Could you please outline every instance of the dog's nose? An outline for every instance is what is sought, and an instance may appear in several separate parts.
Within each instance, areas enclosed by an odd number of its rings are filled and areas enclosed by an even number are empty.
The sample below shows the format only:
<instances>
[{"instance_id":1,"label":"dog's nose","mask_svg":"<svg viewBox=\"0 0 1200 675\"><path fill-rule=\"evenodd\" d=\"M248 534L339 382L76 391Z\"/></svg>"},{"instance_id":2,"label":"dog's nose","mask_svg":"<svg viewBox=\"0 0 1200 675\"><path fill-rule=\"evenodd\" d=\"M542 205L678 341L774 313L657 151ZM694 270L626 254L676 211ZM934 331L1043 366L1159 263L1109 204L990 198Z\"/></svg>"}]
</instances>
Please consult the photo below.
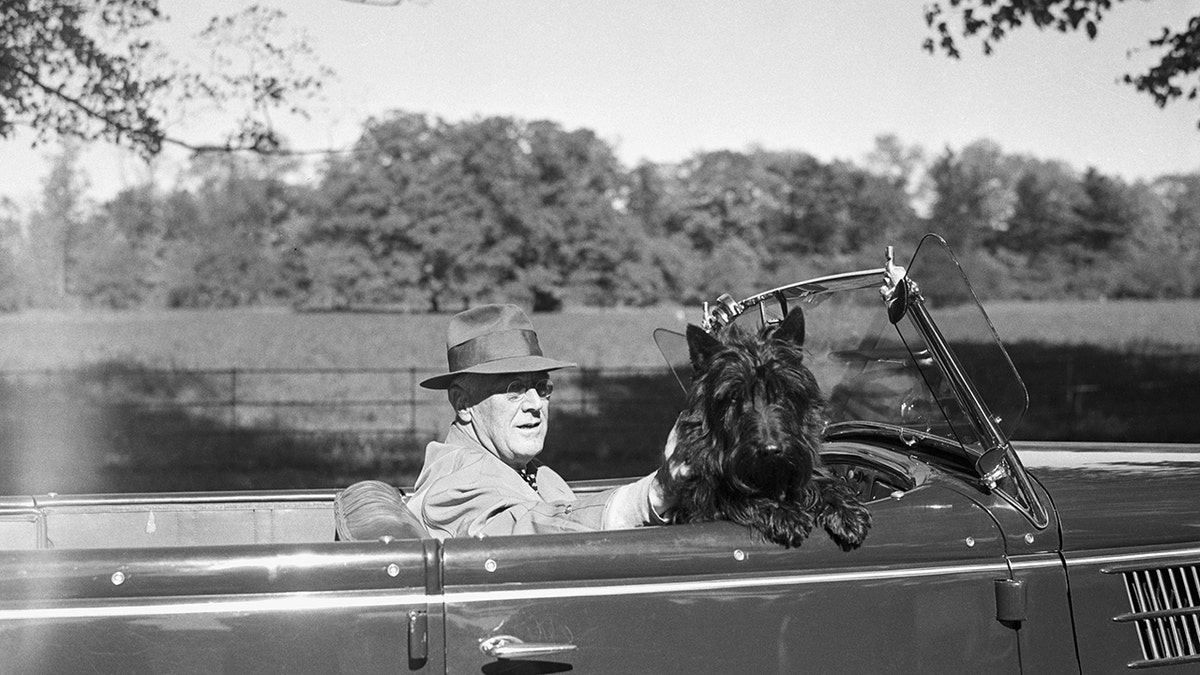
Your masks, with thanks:
<instances>
[{"instance_id":1,"label":"dog's nose","mask_svg":"<svg viewBox=\"0 0 1200 675\"><path fill-rule=\"evenodd\" d=\"M780 454L781 450L780 446L776 444L767 444L765 447L766 452L770 454Z\"/></svg>"}]
</instances>

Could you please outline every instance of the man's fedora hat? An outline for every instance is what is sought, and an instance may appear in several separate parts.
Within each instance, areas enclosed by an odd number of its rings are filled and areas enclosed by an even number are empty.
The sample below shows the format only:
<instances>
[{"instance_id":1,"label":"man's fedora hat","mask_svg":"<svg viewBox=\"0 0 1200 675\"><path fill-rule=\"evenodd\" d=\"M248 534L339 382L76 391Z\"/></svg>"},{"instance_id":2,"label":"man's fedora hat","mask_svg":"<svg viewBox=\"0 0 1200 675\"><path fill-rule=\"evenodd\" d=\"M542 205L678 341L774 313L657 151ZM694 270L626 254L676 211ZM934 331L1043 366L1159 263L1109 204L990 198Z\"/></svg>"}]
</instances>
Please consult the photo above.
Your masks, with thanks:
<instances>
[{"instance_id":1,"label":"man's fedora hat","mask_svg":"<svg viewBox=\"0 0 1200 675\"><path fill-rule=\"evenodd\" d=\"M425 389L446 390L456 376L466 373L481 373L485 374L548 371L577 365L544 357L531 322L519 307L508 304L488 304L466 310L451 317L447 332L447 359L449 372L426 379L419 384Z\"/></svg>"}]
</instances>

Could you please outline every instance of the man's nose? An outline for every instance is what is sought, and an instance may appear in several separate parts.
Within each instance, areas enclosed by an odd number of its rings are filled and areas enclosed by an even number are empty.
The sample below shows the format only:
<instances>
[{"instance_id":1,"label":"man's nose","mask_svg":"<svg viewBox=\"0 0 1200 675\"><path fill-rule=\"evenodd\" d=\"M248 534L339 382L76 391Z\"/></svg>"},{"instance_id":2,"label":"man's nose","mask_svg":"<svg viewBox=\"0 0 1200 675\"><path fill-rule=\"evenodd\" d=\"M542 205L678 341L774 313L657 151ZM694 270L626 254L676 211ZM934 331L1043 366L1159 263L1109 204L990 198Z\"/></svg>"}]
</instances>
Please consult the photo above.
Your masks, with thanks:
<instances>
[{"instance_id":1,"label":"man's nose","mask_svg":"<svg viewBox=\"0 0 1200 675\"><path fill-rule=\"evenodd\" d=\"M540 408L543 400L537 393L534 387L530 386L523 392L520 399L521 405L523 409L531 409Z\"/></svg>"}]
</instances>

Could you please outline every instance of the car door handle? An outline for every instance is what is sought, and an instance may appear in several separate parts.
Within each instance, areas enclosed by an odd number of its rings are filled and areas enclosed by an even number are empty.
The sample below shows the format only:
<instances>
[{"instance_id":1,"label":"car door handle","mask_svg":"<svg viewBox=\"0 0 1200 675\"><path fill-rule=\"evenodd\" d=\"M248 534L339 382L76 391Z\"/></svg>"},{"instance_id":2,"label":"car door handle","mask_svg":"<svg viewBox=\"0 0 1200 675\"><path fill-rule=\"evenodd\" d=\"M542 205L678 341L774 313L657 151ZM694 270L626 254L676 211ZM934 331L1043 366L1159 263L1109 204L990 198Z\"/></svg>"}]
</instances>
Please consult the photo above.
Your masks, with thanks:
<instances>
[{"instance_id":1,"label":"car door handle","mask_svg":"<svg viewBox=\"0 0 1200 675\"><path fill-rule=\"evenodd\" d=\"M480 641L480 651L486 656L499 659L524 658L560 653L575 650L577 646L572 644L538 643L526 642L516 637L505 635L499 635Z\"/></svg>"}]
</instances>

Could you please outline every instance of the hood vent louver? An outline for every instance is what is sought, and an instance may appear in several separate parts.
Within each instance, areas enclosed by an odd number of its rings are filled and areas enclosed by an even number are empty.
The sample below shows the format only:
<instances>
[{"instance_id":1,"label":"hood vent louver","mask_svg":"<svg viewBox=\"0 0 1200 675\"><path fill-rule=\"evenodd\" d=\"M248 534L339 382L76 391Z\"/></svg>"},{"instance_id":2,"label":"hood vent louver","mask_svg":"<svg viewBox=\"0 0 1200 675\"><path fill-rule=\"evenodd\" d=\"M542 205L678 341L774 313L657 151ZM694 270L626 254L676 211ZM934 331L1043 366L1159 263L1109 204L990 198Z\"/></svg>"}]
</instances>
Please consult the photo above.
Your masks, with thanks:
<instances>
[{"instance_id":1,"label":"hood vent louver","mask_svg":"<svg viewBox=\"0 0 1200 675\"><path fill-rule=\"evenodd\" d=\"M1136 628L1144 659L1127 664L1131 668L1142 668L1200 662L1200 563L1176 566L1153 568L1126 566L1107 568L1102 571L1109 574L1120 573L1124 580L1132 612L1112 618L1119 623L1132 623Z\"/></svg>"}]
</instances>

